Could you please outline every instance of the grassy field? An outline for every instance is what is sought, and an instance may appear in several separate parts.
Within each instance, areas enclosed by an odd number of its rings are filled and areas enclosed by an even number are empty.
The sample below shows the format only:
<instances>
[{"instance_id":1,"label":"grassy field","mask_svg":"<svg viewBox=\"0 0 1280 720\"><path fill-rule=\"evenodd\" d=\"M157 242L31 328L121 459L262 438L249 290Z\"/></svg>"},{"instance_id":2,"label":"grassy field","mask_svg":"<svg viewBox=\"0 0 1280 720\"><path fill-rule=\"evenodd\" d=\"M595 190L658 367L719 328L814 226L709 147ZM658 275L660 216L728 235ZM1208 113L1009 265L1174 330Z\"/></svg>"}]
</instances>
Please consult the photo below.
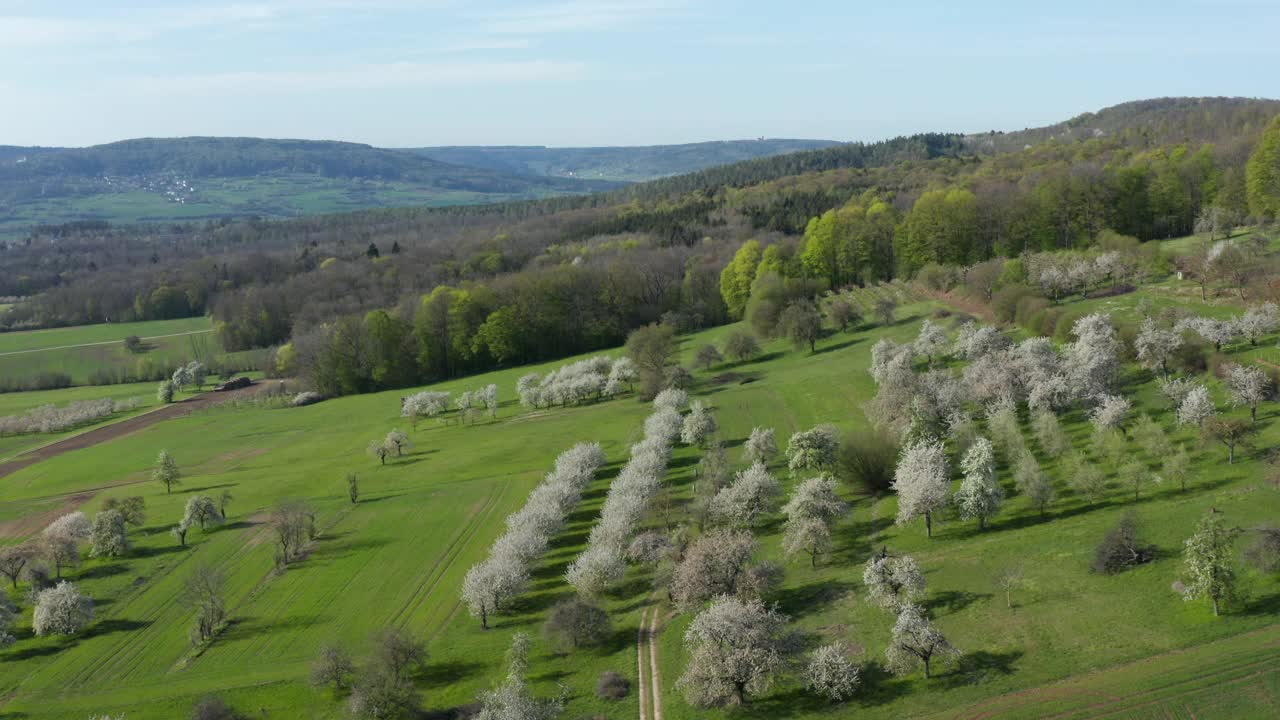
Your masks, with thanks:
<instances>
[{"instance_id":1,"label":"grassy field","mask_svg":"<svg viewBox=\"0 0 1280 720\"><path fill-rule=\"evenodd\" d=\"M68 374L77 385L87 383L95 370L127 371L145 377L150 376L156 368L162 370L198 357L208 358L224 355L208 317L126 323L111 323L18 332L0 333L0 377L11 378L29 377L42 372L60 372ZM136 335L143 339L143 350L137 353L129 352L122 342L129 335ZM252 364L262 351L229 354L234 361Z\"/></svg>"},{"instance_id":2,"label":"grassy field","mask_svg":"<svg viewBox=\"0 0 1280 720\"><path fill-rule=\"evenodd\" d=\"M121 419L153 408L157 405L156 382L77 387L52 390L15 393L0 393L0 416L20 415L34 408L44 405L64 406L75 401L105 399L120 401L135 399L139 401L136 411L117 415L111 419ZM46 433L0 436L0 461L4 460L29 449L55 441L86 429L82 427L62 433Z\"/></svg>"},{"instance_id":3,"label":"grassy field","mask_svg":"<svg viewBox=\"0 0 1280 720\"><path fill-rule=\"evenodd\" d=\"M465 704L500 677L502 654L515 630L537 633L549 605L570 592L561 574L581 549L614 473L639 435L648 408L630 397L585 407L528 412L512 403L518 368L439 386L456 391L496 382L505 401L497 420L468 426L424 423L411 433L416 448L382 468L363 453L364 445L398 426L399 391L333 400L301 409L227 406L166 422L110 443L70 453L21 470L0 483L0 537L17 537L76 507L92 513L106 497L143 494L148 504L148 525L133 534L138 550L126 560L90 560L69 574L98 602L98 619L85 635L71 640L36 639L24 624L15 645L0 653L0 712L5 717L83 718L94 713L125 711L131 720L180 717L197 697L214 691L250 715L277 718L342 718L340 703L304 683L308 665L323 643L340 639L363 653L371 630L400 625L429 639L429 666L420 683L426 708L441 710ZM1274 717L1280 581L1243 571L1248 597L1216 620L1203 602L1187 603L1169 589L1180 570L1180 544L1210 506L1246 528L1278 515L1280 493L1265 481L1262 461L1250 459L1228 467L1220 447L1194 448L1196 473L1189 492L1155 486L1135 503L1130 492L1114 486L1102 502L1090 507L1058 481L1059 498L1043 521L1014 496L987 530L946 517L929 540L920 526L894 527L895 499L848 495L854 513L839 527L836 553L817 568L788 562L786 583L774 599L813 644L842 638L861 649L864 685L856 699L830 707L788 681L747 707L731 712L697 710L685 704L673 686L686 664L681 638L689 617L674 616L659 639L667 718L871 717L1096 715L1100 696L1117 701L1110 710L1125 716ZM699 373L695 394L713 404L732 458L753 425L776 427L780 437L825 421L851 431L868 427L860 407L875 391L867 370L871 346L883 335L907 341L936 305L908 304L895 325L826 337L813 355L776 342L754 363ZM534 588L487 633L457 603L461 579L561 452L577 441L601 441L610 459L535 574ZM930 585L926 605L964 659L933 679L891 677L881 668L892 617L862 601L861 570L869 551L883 545L918 558ZM594 681L607 669L636 680L636 635L640 614L651 602L648 578L636 569L607 599L615 634L603 647L562 656L536 639L531 671L537 690L548 696L563 682L572 698L564 717L637 717L636 691L619 704L596 699ZM192 616L175 602L186 573L200 562L225 568L232 625L205 653L192 658L187 633ZM280 497L309 499L323 530L309 556L281 576L271 572L273 549L264 511ZM1086 571L1094 545L1124 511L1137 508L1159 559L1115 578ZM229 525L206 533L193 530L183 550L167 534L190 493L219 494L232 491ZM1021 562L1033 583L1008 610L989 579L998 566ZM148 468L161 447L173 453L187 476L172 496L148 479ZM679 502L689 498L697 448L678 448L667 479ZM1130 369L1125 389L1143 411L1158 412L1149 374ZM779 560L781 524L775 517L759 531L765 555ZM732 328L719 328L685 339L686 360L704 342L720 340ZM1280 441L1274 406L1263 410L1263 447ZM358 471L365 499L355 507L347 502L343 477ZM1075 442L1087 446L1088 426L1077 411L1065 419ZM1272 344L1240 354L1280 361ZM1208 677L1206 665L1223 672L1221 687ZM786 490L795 479L777 466ZM1177 430L1173 438L1190 443L1189 431Z\"/></svg>"}]
</instances>

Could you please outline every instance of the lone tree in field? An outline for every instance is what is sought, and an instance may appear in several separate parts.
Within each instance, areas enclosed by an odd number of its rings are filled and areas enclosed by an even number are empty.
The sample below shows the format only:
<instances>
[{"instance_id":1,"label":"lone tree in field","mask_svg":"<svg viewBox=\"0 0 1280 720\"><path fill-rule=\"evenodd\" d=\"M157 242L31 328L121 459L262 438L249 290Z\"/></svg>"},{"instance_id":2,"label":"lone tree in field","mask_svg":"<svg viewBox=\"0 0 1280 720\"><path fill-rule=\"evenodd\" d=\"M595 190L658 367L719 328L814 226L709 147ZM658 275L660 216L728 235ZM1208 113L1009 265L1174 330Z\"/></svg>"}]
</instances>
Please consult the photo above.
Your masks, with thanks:
<instances>
[{"instance_id":1,"label":"lone tree in field","mask_svg":"<svg viewBox=\"0 0 1280 720\"><path fill-rule=\"evenodd\" d=\"M955 501L965 519L977 517L980 529L985 529L986 520L998 511L1004 496L1004 491L996 479L994 448L986 438L978 438L965 454L961 466L964 475L960 486L955 496Z\"/></svg>"},{"instance_id":2,"label":"lone tree in field","mask_svg":"<svg viewBox=\"0 0 1280 720\"><path fill-rule=\"evenodd\" d=\"M928 537L932 537L932 517L934 512L945 506L949 491L949 471L944 447L941 441L925 437L903 448L896 470L892 487L899 495L899 505L896 523L901 526L917 518L924 518Z\"/></svg>"},{"instance_id":3,"label":"lone tree in field","mask_svg":"<svg viewBox=\"0 0 1280 720\"><path fill-rule=\"evenodd\" d=\"M276 566L281 569L300 557L302 549L306 542L315 536L314 514L308 506L300 501L281 501L273 509L267 521L275 536L277 545Z\"/></svg>"},{"instance_id":4,"label":"lone tree in field","mask_svg":"<svg viewBox=\"0 0 1280 720\"><path fill-rule=\"evenodd\" d=\"M859 668L849 659L851 652L849 648L837 642L815 649L810 655L804 670L804 678L807 689L834 702L841 702L853 696L860 682Z\"/></svg>"},{"instance_id":5,"label":"lone tree in field","mask_svg":"<svg viewBox=\"0 0 1280 720\"><path fill-rule=\"evenodd\" d=\"M819 425L809 430L797 432L790 437L787 449L788 466L791 471L808 470L818 471L832 469L838 456L839 442L837 431L832 425Z\"/></svg>"},{"instance_id":6,"label":"lone tree in field","mask_svg":"<svg viewBox=\"0 0 1280 720\"><path fill-rule=\"evenodd\" d=\"M884 297L875 301L873 308L873 312L882 326L892 325L895 321L898 302L892 298Z\"/></svg>"},{"instance_id":7,"label":"lone tree in field","mask_svg":"<svg viewBox=\"0 0 1280 720\"><path fill-rule=\"evenodd\" d=\"M925 580L917 562L910 556L891 556L883 549L869 560L864 569L862 580L866 588L868 601L880 607L895 611L905 602L912 602L922 597L925 590Z\"/></svg>"},{"instance_id":8,"label":"lone tree in field","mask_svg":"<svg viewBox=\"0 0 1280 720\"><path fill-rule=\"evenodd\" d=\"M397 429L393 429L388 433L383 442L386 447L398 457L403 456L406 451L412 449L412 442L408 436Z\"/></svg>"},{"instance_id":9,"label":"lone tree in field","mask_svg":"<svg viewBox=\"0 0 1280 720\"><path fill-rule=\"evenodd\" d=\"M1193 425L1202 428L1206 420L1217 413L1207 388L1202 385L1198 385L1187 392L1177 410L1177 422L1181 425Z\"/></svg>"},{"instance_id":10,"label":"lone tree in field","mask_svg":"<svg viewBox=\"0 0 1280 720\"><path fill-rule=\"evenodd\" d=\"M213 500L207 496L197 495L189 498L185 507L183 521L189 526L198 524L201 530L205 531L208 525L217 525L223 523L223 518Z\"/></svg>"},{"instance_id":11,"label":"lone tree in field","mask_svg":"<svg viewBox=\"0 0 1280 720\"><path fill-rule=\"evenodd\" d=\"M0 549L0 573L9 578L13 588L17 588L18 579L29 563L38 556L39 550L32 542L28 541L17 545L6 546Z\"/></svg>"},{"instance_id":12,"label":"lone tree in field","mask_svg":"<svg viewBox=\"0 0 1280 720\"><path fill-rule=\"evenodd\" d=\"M166 494L170 494L174 486L180 484L181 472L176 462L167 450L160 450L151 477L165 486Z\"/></svg>"},{"instance_id":13,"label":"lone tree in field","mask_svg":"<svg viewBox=\"0 0 1280 720\"><path fill-rule=\"evenodd\" d=\"M996 589L1004 593L1006 600L1006 608L1013 609L1013 593L1025 587L1027 583L1024 570L1021 565L1015 564L1000 566L992 577L992 582Z\"/></svg>"},{"instance_id":14,"label":"lone tree in field","mask_svg":"<svg viewBox=\"0 0 1280 720\"><path fill-rule=\"evenodd\" d=\"M731 333L725 341L724 354L740 363L748 361L759 355L761 351L759 343L753 334L742 330L738 330Z\"/></svg>"},{"instance_id":15,"label":"lone tree in field","mask_svg":"<svg viewBox=\"0 0 1280 720\"><path fill-rule=\"evenodd\" d=\"M698 349L695 355L695 360L697 364L702 366L705 371L710 371L712 366L723 361L723 357L720 351L712 344L705 344Z\"/></svg>"},{"instance_id":16,"label":"lone tree in field","mask_svg":"<svg viewBox=\"0 0 1280 720\"><path fill-rule=\"evenodd\" d=\"M224 520L228 518L227 511L227 506L233 498L232 492L224 489L219 497L218 508L219 513L224 519Z\"/></svg>"},{"instance_id":17,"label":"lone tree in field","mask_svg":"<svg viewBox=\"0 0 1280 720\"><path fill-rule=\"evenodd\" d=\"M1242 419L1217 416L1212 416L1205 421L1202 427L1202 434L1206 439L1222 443L1228 450L1228 463L1233 465L1237 446L1247 447L1258 430L1256 424Z\"/></svg>"},{"instance_id":18,"label":"lone tree in field","mask_svg":"<svg viewBox=\"0 0 1280 720\"><path fill-rule=\"evenodd\" d=\"M358 475L355 473L347 473L346 478L346 484L348 496L350 501L353 505L358 503L360 493Z\"/></svg>"},{"instance_id":19,"label":"lone tree in field","mask_svg":"<svg viewBox=\"0 0 1280 720\"><path fill-rule=\"evenodd\" d=\"M379 460L380 465L386 465L386 459L395 451L384 441L375 440L370 442L367 448L368 454L372 457Z\"/></svg>"},{"instance_id":20,"label":"lone tree in field","mask_svg":"<svg viewBox=\"0 0 1280 720\"><path fill-rule=\"evenodd\" d=\"M1166 480L1178 483L1184 493L1187 489L1187 483L1190 478L1190 458L1184 445L1178 445L1176 449L1163 457L1161 464L1162 477Z\"/></svg>"},{"instance_id":21,"label":"lone tree in field","mask_svg":"<svg viewBox=\"0 0 1280 720\"><path fill-rule=\"evenodd\" d=\"M507 655L507 675L504 681L492 690L481 692L480 699L481 711L475 716L476 720L554 720L563 710L566 698L562 695L551 699L541 699L534 696L526 680L530 639L526 633L516 633L512 639L512 643Z\"/></svg>"},{"instance_id":22,"label":"lone tree in field","mask_svg":"<svg viewBox=\"0 0 1280 720\"><path fill-rule=\"evenodd\" d=\"M779 317L779 330L789 338L797 348L802 348L807 345L811 353L816 350L816 343L822 334L822 316L817 307L810 299L798 299L788 304Z\"/></svg>"},{"instance_id":23,"label":"lone tree in field","mask_svg":"<svg viewBox=\"0 0 1280 720\"><path fill-rule=\"evenodd\" d=\"M347 706L352 715L361 718L382 718L415 717L419 709L419 700L412 676L425 662L425 648L420 641L402 630L388 629L374 634L373 649L368 664L355 684Z\"/></svg>"},{"instance_id":24,"label":"lone tree in field","mask_svg":"<svg viewBox=\"0 0 1280 720\"><path fill-rule=\"evenodd\" d=\"M161 380L157 388L157 400L162 404L169 404L173 402L175 390L173 383L169 380Z\"/></svg>"},{"instance_id":25,"label":"lone tree in field","mask_svg":"<svg viewBox=\"0 0 1280 720\"><path fill-rule=\"evenodd\" d=\"M1182 586L1185 600L1204 598L1211 600L1215 617L1220 614L1220 604L1232 598L1236 585L1236 577L1232 564L1232 545L1240 533L1239 528L1226 528L1222 514L1215 509L1211 509L1207 516L1200 521L1194 533L1185 543L1183 556L1186 570L1186 579Z\"/></svg>"},{"instance_id":26,"label":"lone tree in field","mask_svg":"<svg viewBox=\"0 0 1280 720\"><path fill-rule=\"evenodd\" d=\"M548 615L543 627L544 635L559 647L575 649L599 645L609 637L612 631L609 615L597 605L575 595L555 604Z\"/></svg>"},{"instance_id":27,"label":"lone tree in field","mask_svg":"<svg viewBox=\"0 0 1280 720\"><path fill-rule=\"evenodd\" d=\"M774 429L770 428L754 427L744 446L744 456L749 463L762 463L767 464L778 452Z\"/></svg>"},{"instance_id":28,"label":"lone tree in field","mask_svg":"<svg viewBox=\"0 0 1280 720\"><path fill-rule=\"evenodd\" d=\"M93 601L80 593L79 589L72 583L62 580L56 586L39 591L33 617L33 630L37 636L54 635L74 636L82 631L92 619L94 610Z\"/></svg>"},{"instance_id":29,"label":"lone tree in field","mask_svg":"<svg viewBox=\"0 0 1280 720\"><path fill-rule=\"evenodd\" d=\"M1232 405L1250 408L1250 420L1256 424L1258 405L1269 398L1271 393L1271 382L1267 375L1259 368L1240 365L1233 365L1227 379Z\"/></svg>"},{"instance_id":30,"label":"lone tree in field","mask_svg":"<svg viewBox=\"0 0 1280 720\"><path fill-rule=\"evenodd\" d=\"M91 557L117 557L125 555L131 550L132 546L127 534L126 522L124 516L116 510L105 510L95 514L90 538L91 546L90 553Z\"/></svg>"},{"instance_id":31,"label":"lone tree in field","mask_svg":"<svg viewBox=\"0 0 1280 720\"><path fill-rule=\"evenodd\" d=\"M331 643L323 646L311 667L310 678L313 685L319 686L332 685L334 694L339 694L349 687L351 680L355 673L355 666L350 654L343 645L336 643Z\"/></svg>"},{"instance_id":32,"label":"lone tree in field","mask_svg":"<svg viewBox=\"0 0 1280 720\"><path fill-rule=\"evenodd\" d=\"M663 324L651 324L631 332L627 340L626 349L629 357L635 365L640 382L642 399L653 399L666 385L666 371L673 362L678 350L678 344L673 327Z\"/></svg>"},{"instance_id":33,"label":"lone tree in field","mask_svg":"<svg viewBox=\"0 0 1280 720\"><path fill-rule=\"evenodd\" d=\"M943 634L932 625L918 605L907 604L902 606L892 632L891 641L885 653L890 667L895 673L904 674L914 671L917 666L922 666L926 678L931 677L931 664L934 659L946 659L960 654L950 643Z\"/></svg>"},{"instance_id":34,"label":"lone tree in field","mask_svg":"<svg viewBox=\"0 0 1280 720\"><path fill-rule=\"evenodd\" d=\"M771 687L775 679L790 663L798 648L795 636L787 629L788 617L768 608L759 600L742 600L735 597L721 596L695 617L684 636L689 659L684 673L676 683L691 704L700 708L745 704L750 696L765 692Z\"/></svg>"},{"instance_id":35,"label":"lone tree in field","mask_svg":"<svg viewBox=\"0 0 1280 720\"><path fill-rule=\"evenodd\" d=\"M191 632L191 638L193 645L205 642L213 638L226 616L224 597L225 577L221 570L208 565L201 564L194 568L187 577L181 598L182 603L195 612L196 623Z\"/></svg>"}]
</instances>

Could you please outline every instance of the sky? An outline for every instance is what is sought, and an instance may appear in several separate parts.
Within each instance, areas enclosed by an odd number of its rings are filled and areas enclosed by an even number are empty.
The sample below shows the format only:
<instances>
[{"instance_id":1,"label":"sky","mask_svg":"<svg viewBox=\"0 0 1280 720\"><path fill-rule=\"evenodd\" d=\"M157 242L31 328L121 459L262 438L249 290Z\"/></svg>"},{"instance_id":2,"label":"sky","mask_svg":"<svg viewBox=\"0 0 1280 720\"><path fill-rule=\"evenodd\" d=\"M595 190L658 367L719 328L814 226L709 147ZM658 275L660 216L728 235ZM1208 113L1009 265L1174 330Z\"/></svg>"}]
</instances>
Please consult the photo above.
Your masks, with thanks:
<instances>
[{"instance_id":1,"label":"sky","mask_svg":"<svg viewBox=\"0 0 1280 720\"><path fill-rule=\"evenodd\" d=\"M0 144L82 146L135 137L222 135L346 140L388 147L443 145L645 145L766 136L871 141L913 132L1009 130L1045 125L1124 101L1172 95L1280 96L1280 0L1002 2L671 0L561 0L522 2L423 0L204 0L200 2L0 1Z\"/></svg>"}]
</instances>

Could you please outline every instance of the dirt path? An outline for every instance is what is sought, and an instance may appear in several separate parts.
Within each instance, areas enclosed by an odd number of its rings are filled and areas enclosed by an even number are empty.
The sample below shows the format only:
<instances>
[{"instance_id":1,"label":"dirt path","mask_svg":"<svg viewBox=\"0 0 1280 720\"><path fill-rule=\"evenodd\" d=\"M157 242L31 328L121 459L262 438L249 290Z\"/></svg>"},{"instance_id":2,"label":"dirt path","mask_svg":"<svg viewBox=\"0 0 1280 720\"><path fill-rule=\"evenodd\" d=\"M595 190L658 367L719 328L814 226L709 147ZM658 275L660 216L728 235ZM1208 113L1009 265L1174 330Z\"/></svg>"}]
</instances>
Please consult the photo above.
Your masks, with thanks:
<instances>
[{"instance_id":1,"label":"dirt path","mask_svg":"<svg viewBox=\"0 0 1280 720\"><path fill-rule=\"evenodd\" d=\"M648 607L642 612L637 640L637 648L640 720L663 720L661 673L659 669L657 639L660 628L661 614L656 604Z\"/></svg>"},{"instance_id":2,"label":"dirt path","mask_svg":"<svg viewBox=\"0 0 1280 720\"><path fill-rule=\"evenodd\" d=\"M108 345L119 345L121 340L106 341L40 348L35 348L23 350L0 352L0 357L57 350ZM199 330L140 338L141 341L160 339L207 333L213 332L212 329Z\"/></svg>"},{"instance_id":3,"label":"dirt path","mask_svg":"<svg viewBox=\"0 0 1280 720\"><path fill-rule=\"evenodd\" d=\"M256 393L265 385L260 383L238 390L219 393L205 393L123 420L94 428L73 436L30 450L0 464L0 478L42 461L62 454L113 440L138 431L160 422L192 413L203 408Z\"/></svg>"}]
</instances>

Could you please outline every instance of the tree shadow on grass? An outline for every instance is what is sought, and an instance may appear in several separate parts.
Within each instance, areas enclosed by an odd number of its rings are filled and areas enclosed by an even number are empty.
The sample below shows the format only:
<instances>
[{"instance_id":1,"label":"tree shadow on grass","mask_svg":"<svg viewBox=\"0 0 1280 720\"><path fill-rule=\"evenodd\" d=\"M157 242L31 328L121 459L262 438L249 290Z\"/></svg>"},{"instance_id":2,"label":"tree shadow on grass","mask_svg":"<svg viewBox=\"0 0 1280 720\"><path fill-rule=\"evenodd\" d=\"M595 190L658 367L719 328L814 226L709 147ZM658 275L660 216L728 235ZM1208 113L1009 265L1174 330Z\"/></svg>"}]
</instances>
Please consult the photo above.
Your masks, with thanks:
<instances>
[{"instance_id":1,"label":"tree shadow on grass","mask_svg":"<svg viewBox=\"0 0 1280 720\"><path fill-rule=\"evenodd\" d=\"M792 687L763 697L749 698L746 704L730 709L727 714L733 718L771 720L799 715L807 715L820 712L825 708L831 707L832 703L825 698L814 693L803 687Z\"/></svg>"},{"instance_id":2,"label":"tree shadow on grass","mask_svg":"<svg viewBox=\"0 0 1280 720\"><path fill-rule=\"evenodd\" d=\"M956 663L954 669L937 679L939 685L948 689L980 684L999 676L1006 676L1015 672L1013 664L1025 654L1020 649L1008 652L998 653L979 651L964 654Z\"/></svg>"},{"instance_id":3,"label":"tree shadow on grass","mask_svg":"<svg viewBox=\"0 0 1280 720\"><path fill-rule=\"evenodd\" d=\"M977 593L966 591L945 590L933 593L923 602L924 607L935 614L953 614L966 608L975 602L993 597L992 593Z\"/></svg>"},{"instance_id":4,"label":"tree shadow on grass","mask_svg":"<svg viewBox=\"0 0 1280 720\"><path fill-rule=\"evenodd\" d=\"M868 707L882 705L893 701L908 693L910 687L910 683L893 675L879 660L864 663L861 668L860 675L861 683L855 699L861 706Z\"/></svg>"},{"instance_id":5,"label":"tree shadow on grass","mask_svg":"<svg viewBox=\"0 0 1280 720\"><path fill-rule=\"evenodd\" d=\"M182 488L182 492L189 494L199 493L214 490L230 487L234 487L238 485L238 483L220 483L216 484L194 488Z\"/></svg>"},{"instance_id":6,"label":"tree shadow on grass","mask_svg":"<svg viewBox=\"0 0 1280 720\"><path fill-rule=\"evenodd\" d=\"M1241 612L1248 615L1275 615L1280 614L1280 593L1255 598L1251 598L1244 603Z\"/></svg>"},{"instance_id":7,"label":"tree shadow on grass","mask_svg":"<svg viewBox=\"0 0 1280 720\"><path fill-rule=\"evenodd\" d=\"M360 505L377 503L397 498L403 496L405 493L392 493L394 494L381 495L368 498L361 498L357 504Z\"/></svg>"},{"instance_id":8,"label":"tree shadow on grass","mask_svg":"<svg viewBox=\"0 0 1280 720\"><path fill-rule=\"evenodd\" d=\"M151 625L153 621L145 621L129 620L117 618L113 618L100 621L91 625L82 637L89 638L121 631L136 631L147 627Z\"/></svg>"},{"instance_id":9,"label":"tree shadow on grass","mask_svg":"<svg viewBox=\"0 0 1280 720\"><path fill-rule=\"evenodd\" d=\"M97 565L80 571L77 575L78 580L102 578L114 576L126 572L128 568L122 563L113 563L107 564Z\"/></svg>"},{"instance_id":10,"label":"tree shadow on grass","mask_svg":"<svg viewBox=\"0 0 1280 720\"><path fill-rule=\"evenodd\" d=\"M6 661L18 661L44 657L56 654L67 648L73 646L74 642L63 642L56 645L47 645L25 648L13 651L4 656Z\"/></svg>"},{"instance_id":11,"label":"tree shadow on grass","mask_svg":"<svg viewBox=\"0 0 1280 720\"><path fill-rule=\"evenodd\" d=\"M476 662L460 661L449 661L428 663L425 668L419 675L419 680L428 687L445 686L466 680L485 668L484 664Z\"/></svg>"},{"instance_id":12,"label":"tree shadow on grass","mask_svg":"<svg viewBox=\"0 0 1280 720\"><path fill-rule=\"evenodd\" d=\"M186 548L177 544L168 544L157 547L139 547L134 549L132 553L132 557L137 558L147 558L170 554L183 551ZM187 535L189 545L195 541L200 539L203 534L197 533Z\"/></svg>"},{"instance_id":13,"label":"tree shadow on grass","mask_svg":"<svg viewBox=\"0 0 1280 720\"><path fill-rule=\"evenodd\" d=\"M548 550L557 550L572 547L576 547L584 543L589 533L586 530L573 532L564 532L554 537L548 546Z\"/></svg>"},{"instance_id":14,"label":"tree shadow on grass","mask_svg":"<svg viewBox=\"0 0 1280 720\"><path fill-rule=\"evenodd\" d=\"M781 610L792 617L797 617L821 612L843 597L854 588L854 583L832 580L825 580L811 583L797 587L786 588L771 594Z\"/></svg>"},{"instance_id":15,"label":"tree shadow on grass","mask_svg":"<svg viewBox=\"0 0 1280 720\"><path fill-rule=\"evenodd\" d=\"M851 338L833 344L817 348L814 352L810 353L810 356L816 356L844 349L864 341L858 338Z\"/></svg>"}]
</instances>

